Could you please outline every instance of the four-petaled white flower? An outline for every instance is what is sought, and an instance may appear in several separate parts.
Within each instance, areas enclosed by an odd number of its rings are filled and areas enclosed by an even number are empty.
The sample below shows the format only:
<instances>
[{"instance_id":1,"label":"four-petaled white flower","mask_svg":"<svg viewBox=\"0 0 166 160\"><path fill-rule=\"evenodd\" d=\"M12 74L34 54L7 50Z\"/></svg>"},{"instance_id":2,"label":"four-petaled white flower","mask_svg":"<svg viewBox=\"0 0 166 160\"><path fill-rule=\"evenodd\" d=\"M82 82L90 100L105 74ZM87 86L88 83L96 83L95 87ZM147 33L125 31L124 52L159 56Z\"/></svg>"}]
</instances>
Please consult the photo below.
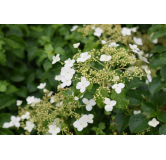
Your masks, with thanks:
<instances>
[{"instance_id":1,"label":"four-petaled white flower","mask_svg":"<svg viewBox=\"0 0 166 160\"><path fill-rule=\"evenodd\" d=\"M50 102L50 103L54 103L56 100L56 98L55 97L51 97Z\"/></svg>"},{"instance_id":2,"label":"four-petaled white flower","mask_svg":"<svg viewBox=\"0 0 166 160\"><path fill-rule=\"evenodd\" d=\"M129 45L133 52L138 53L140 50L136 47L138 46L134 44L134 45L129 44Z\"/></svg>"},{"instance_id":3,"label":"four-petaled white flower","mask_svg":"<svg viewBox=\"0 0 166 160\"><path fill-rule=\"evenodd\" d=\"M40 103L41 99L39 98L35 98L34 96L30 96L26 98L27 104L32 105L30 106L34 106L38 103Z\"/></svg>"},{"instance_id":4,"label":"four-petaled white flower","mask_svg":"<svg viewBox=\"0 0 166 160\"><path fill-rule=\"evenodd\" d=\"M54 64L59 61L60 61L60 58L58 53L55 57L54 55L53 58L52 64Z\"/></svg>"},{"instance_id":5,"label":"four-petaled white flower","mask_svg":"<svg viewBox=\"0 0 166 160\"><path fill-rule=\"evenodd\" d=\"M118 94L121 93L122 88L124 88L126 86L122 83L118 83L120 84L115 84L111 87L114 89L115 89L115 90Z\"/></svg>"},{"instance_id":6,"label":"four-petaled white flower","mask_svg":"<svg viewBox=\"0 0 166 160\"><path fill-rule=\"evenodd\" d=\"M20 117L11 116L11 122L10 120L11 126L20 127Z\"/></svg>"},{"instance_id":7,"label":"four-petaled white flower","mask_svg":"<svg viewBox=\"0 0 166 160\"><path fill-rule=\"evenodd\" d=\"M82 94L85 90L87 86L88 87L90 84L90 82L85 79L87 78L83 77L81 78L81 82L78 82L76 86L77 89L80 89L80 91Z\"/></svg>"},{"instance_id":8,"label":"four-petaled white flower","mask_svg":"<svg viewBox=\"0 0 166 160\"><path fill-rule=\"evenodd\" d=\"M107 61L111 60L111 56L103 55L101 55L100 60L101 61Z\"/></svg>"},{"instance_id":9,"label":"four-petaled white flower","mask_svg":"<svg viewBox=\"0 0 166 160\"><path fill-rule=\"evenodd\" d=\"M83 53L81 53L80 56L81 57L77 59L77 62L84 62L90 58L92 56L87 54L89 53L87 52Z\"/></svg>"},{"instance_id":10,"label":"four-petaled white flower","mask_svg":"<svg viewBox=\"0 0 166 160\"><path fill-rule=\"evenodd\" d=\"M104 40L101 40L102 45L103 44L104 44L108 43Z\"/></svg>"},{"instance_id":11,"label":"four-petaled white flower","mask_svg":"<svg viewBox=\"0 0 166 160\"><path fill-rule=\"evenodd\" d=\"M75 60L71 60L69 57L69 59L65 61L65 66L63 67L72 67L74 62L75 62Z\"/></svg>"},{"instance_id":12,"label":"four-petaled white flower","mask_svg":"<svg viewBox=\"0 0 166 160\"><path fill-rule=\"evenodd\" d=\"M56 77L55 75L55 80L60 81L61 79L61 75L57 75Z\"/></svg>"},{"instance_id":13,"label":"four-petaled white flower","mask_svg":"<svg viewBox=\"0 0 166 160\"><path fill-rule=\"evenodd\" d=\"M69 76L68 77L66 76L64 77L62 77L61 80L63 83L61 85L62 89L63 88L66 86L70 86L72 82L71 83L71 78L73 77Z\"/></svg>"},{"instance_id":14,"label":"four-petaled white flower","mask_svg":"<svg viewBox=\"0 0 166 160\"><path fill-rule=\"evenodd\" d=\"M64 66L66 67L62 67L61 72L61 77L62 75L61 79L62 81L62 77L64 77L69 78L69 76L72 80L73 75L75 72L76 71L68 66Z\"/></svg>"},{"instance_id":15,"label":"four-petaled white flower","mask_svg":"<svg viewBox=\"0 0 166 160\"><path fill-rule=\"evenodd\" d=\"M124 27L123 27L121 32L123 36L131 35L131 29Z\"/></svg>"},{"instance_id":16,"label":"four-petaled white flower","mask_svg":"<svg viewBox=\"0 0 166 160\"><path fill-rule=\"evenodd\" d=\"M39 89L44 89L46 85L46 83L40 83L40 85L36 87Z\"/></svg>"},{"instance_id":17,"label":"four-petaled white flower","mask_svg":"<svg viewBox=\"0 0 166 160\"><path fill-rule=\"evenodd\" d=\"M78 27L76 24L75 27L74 25L70 31L71 31L71 32L76 30Z\"/></svg>"},{"instance_id":18,"label":"four-petaled white flower","mask_svg":"<svg viewBox=\"0 0 166 160\"><path fill-rule=\"evenodd\" d=\"M151 71L146 69L145 68L146 75L147 73L147 77L150 83L151 81L152 83L152 78L150 74L151 74Z\"/></svg>"},{"instance_id":19,"label":"four-petaled white flower","mask_svg":"<svg viewBox=\"0 0 166 160\"><path fill-rule=\"evenodd\" d=\"M80 44L81 43L75 43L77 44L73 44L74 48L78 48Z\"/></svg>"},{"instance_id":20,"label":"four-petaled white flower","mask_svg":"<svg viewBox=\"0 0 166 160\"><path fill-rule=\"evenodd\" d=\"M104 31L100 28L99 27L95 28L95 30L94 35L98 37L100 37L103 32Z\"/></svg>"},{"instance_id":21,"label":"four-petaled white flower","mask_svg":"<svg viewBox=\"0 0 166 160\"><path fill-rule=\"evenodd\" d=\"M95 106L96 104L95 100L93 99L88 100L87 98L83 98L83 100L82 100L85 105L86 103L86 109L87 111L91 111L92 110L92 106Z\"/></svg>"},{"instance_id":22,"label":"four-petaled white flower","mask_svg":"<svg viewBox=\"0 0 166 160\"><path fill-rule=\"evenodd\" d=\"M115 106L116 105L116 101L112 100L108 99L110 98L105 98L104 103L106 104L105 109L107 112L112 111L114 105Z\"/></svg>"},{"instance_id":23,"label":"four-petaled white flower","mask_svg":"<svg viewBox=\"0 0 166 160\"><path fill-rule=\"evenodd\" d=\"M21 100L17 100L16 103L17 106L19 106L23 103L22 102Z\"/></svg>"},{"instance_id":24,"label":"four-petaled white flower","mask_svg":"<svg viewBox=\"0 0 166 160\"><path fill-rule=\"evenodd\" d=\"M76 129L77 128L78 131L82 131L84 127L85 128L86 128L88 124L85 118L86 117L81 117L81 118L73 123L73 125Z\"/></svg>"},{"instance_id":25,"label":"four-petaled white flower","mask_svg":"<svg viewBox=\"0 0 166 160\"><path fill-rule=\"evenodd\" d=\"M157 44L158 43L158 39L154 39L152 42L152 43Z\"/></svg>"},{"instance_id":26,"label":"four-petaled white flower","mask_svg":"<svg viewBox=\"0 0 166 160\"><path fill-rule=\"evenodd\" d=\"M89 123L93 123L93 121L94 115L92 114L88 114L90 115L83 115L82 117Z\"/></svg>"},{"instance_id":27,"label":"four-petaled white flower","mask_svg":"<svg viewBox=\"0 0 166 160\"><path fill-rule=\"evenodd\" d=\"M157 118L153 118L152 120L148 122L149 125L153 127L156 127L159 123L160 122L155 119Z\"/></svg>"},{"instance_id":28,"label":"four-petaled white flower","mask_svg":"<svg viewBox=\"0 0 166 160\"><path fill-rule=\"evenodd\" d=\"M33 129L35 125L34 124L34 123L29 122L31 121L27 121L26 123L26 127L25 125L24 130L28 130L26 131L31 132Z\"/></svg>"},{"instance_id":29,"label":"four-petaled white flower","mask_svg":"<svg viewBox=\"0 0 166 160\"><path fill-rule=\"evenodd\" d=\"M49 126L49 131L47 131L53 135L57 135L60 131L60 128L56 126L58 125L55 124L53 124Z\"/></svg>"},{"instance_id":30,"label":"four-petaled white flower","mask_svg":"<svg viewBox=\"0 0 166 160\"><path fill-rule=\"evenodd\" d=\"M111 47L116 47L120 45L115 42L111 42L113 43L109 43L111 44L107 46Z\"/></svg>"},{"instance_id":31,"label":"four-petaled white flower","mask_svg":"<svg viewBox=\"0 0 166 160\"><path fill-rule=\"evenodd\" d=\"M133 40L137 45L143 45L143 43L141 38L134 37Z\"/></svg>"},{"instance_id":32,"label":"four-petaled white flower","mask_svg":"<svg viewBox=\"0 0 166 160\"><path fill-rule=\"evenodd\" d=\"M141 110L134 110L133 113L135 115L141 113Z\"/></svg>"},{"instance_id":33,"label":"four-petaled white flower","mask_svg":"<svg viewBox=\"0 0 166 160\"><path fill-rule=\"evenodd\" d=\"M21 119L29 119L30 118L30 114L31 113L27 112L25 114L21 116Z\"/></svg>"}]
</instances>

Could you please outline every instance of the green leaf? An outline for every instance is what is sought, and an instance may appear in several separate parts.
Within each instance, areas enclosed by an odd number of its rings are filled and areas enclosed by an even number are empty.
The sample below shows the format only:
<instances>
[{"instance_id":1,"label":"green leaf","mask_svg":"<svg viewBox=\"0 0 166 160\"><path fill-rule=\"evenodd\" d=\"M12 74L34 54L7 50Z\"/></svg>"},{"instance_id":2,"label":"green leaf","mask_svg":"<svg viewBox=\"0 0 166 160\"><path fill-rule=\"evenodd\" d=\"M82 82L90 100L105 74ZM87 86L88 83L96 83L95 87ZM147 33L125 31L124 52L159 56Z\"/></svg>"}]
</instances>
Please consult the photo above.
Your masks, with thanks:
<instances>
[{"instance_id":1,"label":"green leaf","mask_svg":"<svg viewBox=\"0 0 166 160\"><path fill-rule=\"evenodd\" d=\"M99 128L102 130L104 130L106 126L105 127L105 123L101 122L99 124Z\"/></svg>"},{"instance_id":2,"label":"green leaf","mask_svg":"<svg viewBox=\"0 0 166 160\"><path fill-rule=\"evenodd\" d=\"M0 134L3 135L13 135L13 134L9 129L3 128L0 130Z\"/></svg>"},{"instance_id":3,"label":"green leaf","mask_svg":"<svg viewBox=\"0 0 166 160\"><path fill-rule=\"evenodd\" d=\"M6 38L6 42L13 48L24 48L25 47L25 43L23 39L20 37L16 35L8 35Z\"/></svg>"},{"instance_id":4,"label":"green leaf","mask_svg":"<svg viewBox=\"0 0 166 160\"><path fill-rule=\"evenodd\" d=\"M163 82L162 81L159 77L155 77L153 78L151 83L149 83L149 90L152 96L153 94L154 96L154 92L155 93L161 89L165 86L165 83Z\"/></svg>"},{"instance_id":5,"label":"green leaf","mask_svg":"<svg viewBox=\"0 0 166 160\"><path fill-rule=\"evenodd\" d=\"M163 79L166 80L166 65L162 67L160 71L160 74Z\"/></svg>"},{"instance_id":6,"label":"green leaf","mask_svg":"<svg viewBox=\"0 0 166 160\"><path fill-rule=\"evenodd\" d=\"M4 67L6 64L6 58L5 51L4 50L0 50L0 65L1 63Z\"/></svg>"},{"instance_id":7,"label":"green leaf","mask_svg":"<svg viewBox=\"0 0 166 160\"><path fill-rule=\"evenodd\" d=\"M164 54L160 54L160 59L162 63L166 64L166 53L162 53Z\"/></svg>"},{"instance_id":8,"label":"green leaf","mask_svg":"<svg viewBox=\"0 0 166 160\"><path fill-rule=\"evenodd\" d=\"M8 113L3 113L1 114L0 115L0 127L2 127L5 122L10 122L10 119L12 115Z\"/></svg>"},{"instance_id":9,"label":"green leaf","mask_svg":"<svg viewBox=\"0 0 166 160\"><path fill-rule=\"evenodd\" d=\"M52 63L48 60L46 60L43 65L44 69L46 72L51 68L52 68Z\"/></svg>"},{"instance_id":10,"label":"green leaf","mask_svg":"<svg viewBox=\"0 0 166 160\"><path fill-rule=\"evenodd\" d=\"M112 90L111 92L111 96L112 100L115 100L116 102L115 108L116 107L121 109L125 109L128 108L129 100L125 98L125 89L122 89L121 93L119 94L117 94L115 90Z\"/></svg>"},{"instance_id":11,"label":"green leaf","mask_svg":"<svg viewBox=\"0 0 166 160\"><path fill-rule=\"evenodd\" d=\"M140 105L142 101L142 96L140 91L138 90L131 90L127 92L126 97L128 100L129 98L129 104L135 106Z\"/></svg>"},{"instance_id":12,"label":"green leaf","mask_svg":"<svg viewBox=\"0 0 166 160\"><path fill-rule=\"evenodd\" d=\"M158 120L162 122L166 122L166 110L165 110L161 112L157 117Z\"/></svg>"},{"instance_id":13,"label":"green leaf","mask_svg":"<svg viewBox=\"0 0 166 160\"><path fill-rule=\"evenodd\" d=\"M55 50L55 52L56 54L65 55L65 50L60 47L57 47Z\"/></svg>"},{"instance_id":14,"label":"green leaf","mask_svg":"<svg viewBox=\"0 0 166 160\"><path fill-rule=\"evenodd\" d=\"M115 122L117 125L117 130L120 135L124 129L128 126L129 121L129 117L127 117L121 114L117 114L116 116L115 114Z\"/></svg>"},{"instance_id":15,"label":"green leaf","mask_svg":"<svg viewBox=\"0 0 166 160\"><path fill-rule=\"evenodd\" d=\"M144 81L142 80L139 79L141 78L135 77L134 76L133 80L129 81L128 80L126 84L127 88L128 89L129 89L133 88L138 87L143 84L144 84Z\"/></svg>"},{"instance_id":16,"label":"green leaf","mask_svg":"<svg viewBox=\"0 0 166 160\"><path fill-rule=\"evenodd\" d=\"M166 27L164 25L164 27L155 32L152 37L151 40L152 41L155 39L166 36Z\"/></svg>"},{"instance_id":17,"label":"green leaf","mask_svg":"<svg viewBox=\"0 0 166 160\"><path fill-rule=\"evenodd\" d=\"M18 96L24 98L26 98L28 94L27 87L23 86L16 92L17 97Z\"/></svg>"},{"instance_id":18,"label":"green leaf","mask_svg":"<svg viewBox=\"0 0 166 160\"><path fill-rule=\"evenodd\" d=\"M53 52L53 48L51 44L46 44L44 47L46 53L48 54L52 54Z\"/></svg>"},{"instance_id":19,"label":"green leaf","mask_svg":"<svg viewBox=\"0 0 166 160\"><path fill-rule=\"evenodd\" d=\"M160 54L153 56L150 63L150 68L155 69L157 69L159 67L163 67L164 65L165 64L161 61L160 56Z\"/></svg>"},{"instance_id":20,"label":"green leaf","mask_svg":"<svg viewBox=\"0 0 166 160\"><path fill-rule=\"evenodd\" d=\"M162 135L162 134L166 135L166 126L164 125L160 127L159 130L159 134Z\"/></svg>"},{"instance_id":21,"label":"green leaf","mask_svg":"<svg viewBox=\"0 0 166 160\"><path fill-rule=\"evenodd\" d=\"M156 116L155 109L158 107L155 107L155 105L149 102L142 102L141 104L141 108L144 114L146 114L146 116L156 117L154 116Z\"/></svg>"},{"instance_id":22,"label":"green leaf","mask_svg":"<svg viewBox=\"0 0 166 160\"><path fill-rule=\"evenodd\" d=\"M152 53L161 53L166 51L166 47L160 45L156 45L158 46L155 46L151 52Z\"/></svg>"},{"instance_id":23,"label":"green leaf","mask_svg":"<svg viewBox=\"0 0 166 160\"><path fill-rule=\"evenodd\" d=\"M142 114L139 114L131 116L130 120L129 121L129 127L131 132L134 133L142 132L144 130L148 127L148 121L149 121L146 117L146 116Z\"/></svg>"},{"instance_id":24,"label":"green leaf","mask_svg":"<svg viewBox=\"0 0 166 160\"><path fill-rule=\"evenodd\" d=\"M0 95L0 110L9 106L14 103L15 103L15 99L10 95L9 95L4 94Z\"/></svg>"},{"instance_id":25,"label":"green leaf","mask_svg":"<svg viewBox=\"0 0 166 160\"><path fill-rule=\"evenodd\" d=\"M7 86L10 84L6 81L0 81L0 92L5 92L7 88Z\"/></svg>"},{"instance_id":26,"label":"green leaf","mask_svg":"<svg viewBox=\"0 0 166 160\"><path fill-rule=\"evenodd\" d=\"M17 88L13 85L10 85L7 87L6 94L11 94L17 91L19 89Z\"/></svg>"},{"instance_id":27,"label":"green leaf","mask_svg":"<svg viewBox=\"0 0 166 160\"><path fill-rule=\"evenodd\" d=\"M25 79L24 75L15 73L16 74L14 74L10 77L12 81L16 82L20 82L24 80Z\"/></svg>"}]
</instances>

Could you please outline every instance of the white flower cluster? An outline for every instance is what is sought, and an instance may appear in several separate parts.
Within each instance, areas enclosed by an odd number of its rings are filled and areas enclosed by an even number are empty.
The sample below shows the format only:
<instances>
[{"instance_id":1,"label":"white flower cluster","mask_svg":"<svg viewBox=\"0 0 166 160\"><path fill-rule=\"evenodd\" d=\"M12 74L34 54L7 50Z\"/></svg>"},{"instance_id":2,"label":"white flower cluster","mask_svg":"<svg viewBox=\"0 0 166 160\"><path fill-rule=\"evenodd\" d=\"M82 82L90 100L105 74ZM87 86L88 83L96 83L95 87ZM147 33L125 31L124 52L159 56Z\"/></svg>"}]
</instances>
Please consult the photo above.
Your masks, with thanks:
<instances>
[{"instance_id":1,"label":"white flower cluster","mask_svg":"<svg viewBox=\"0 0 166 160\"><path fill-rule=\"evenodd\" d=\"M88 123L93 123L93 121L94 115L92 114L87 114L89 115L84 115L78 120L73 123L73 125L76 129L77 128L78 131L81 131L88 126Z\"/></svg>"},{"instance_id":2,"label":"white flower cluster","mask_svg":"<svg viewBox=\"0 0 166 160\"><path fill-rule=\"evenodd\" d=\"M38 103L40 103L41 99L39 98L37 98L33 96L29 96L26 98L27 104L28 104L32 106L34 106Z\"/></svg>"}]
</instances>

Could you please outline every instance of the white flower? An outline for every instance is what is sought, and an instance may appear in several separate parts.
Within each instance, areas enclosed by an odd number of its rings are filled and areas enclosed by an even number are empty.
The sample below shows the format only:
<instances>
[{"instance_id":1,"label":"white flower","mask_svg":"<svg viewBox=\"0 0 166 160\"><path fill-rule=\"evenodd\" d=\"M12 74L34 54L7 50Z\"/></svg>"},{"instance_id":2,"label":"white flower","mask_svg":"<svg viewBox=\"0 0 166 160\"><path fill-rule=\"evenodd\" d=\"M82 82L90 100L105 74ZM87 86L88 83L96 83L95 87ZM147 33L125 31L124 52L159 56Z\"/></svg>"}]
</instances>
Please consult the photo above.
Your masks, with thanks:
<instances>
[{"instance_id":1,"label":"white flower","mask_svg":"<svg viewBox=\"0 0 166 160\"><path fill-rule=\"evenodd\" d=\"M134 110L133 113L135 115L141 113L141 110L136 111L138 110Z\"/></svg>"},{"instance_id":2,"label":"white flower","mask_svg":"<svg viewBox=\"0 0 166 160\"><path fill-rule=\"evenodd\" d=\"M130 28L132 32L136 32L137 30L137 28L135 27L131 28Z\"/></svg>"},{"instance_id":3,"label":"white flower","mask_svg":"<svg viewBox=\"0 0 166 160\"><path fill-rule=\"evenodd\" d=\"M77 101L79 98L75 96L74 99L75 100Z\"/></svg>"},{"instance_id":4,"label":"white flower","mask_svg":"<svg viewBox=\"0 0 166 160\"><path fill-rule=\"evenodd\" d=\"M30 114L31 113L27 112L25 114L21 116L21 119L29 119L30 118Z\"/></svg>"},{"instance_id":5,"label":"white flower","mask_svg":"<svg viewBox=\"0 0 166 160\"><path fill-rule=\"evenodd\" d=\"M73 44L74 48L78 48L80 44L81 43L75 43L77 44Z\"/></svg>"},{"instance_id":6,"label":"white flower","mask_svg":"<svg viewBox=\"0 0 166 160\"><path fill-rule=\"evenodd\" d=\"M148 65L142 65L141 68L145 70L148 70Z\"/></svg>"},{"instance_id":7,"label":"white flower","mask_svg":"<svg viewBox=\"0 0 166 160\"><path fill-rule=\"evenodd\" d=\"M41 99L39 98L34 98L34 102L30 105L33 106L34 106L38 103L40 103Z\"/></svg>"},{"instance_id":8,"label":"white flower","mask_svg":"<svg viewBox=\"0 0 166 160\"><path fill-rule=\"evenodd\" d=\"M16 103L17 106L19 106L23 103L22 102L21 100L17 100Z\"/></svg>"},{"instance_id":9,"label":"white flower","mask_svg":"<svg viewBox=\"0 0 166 160\"><path fill-rule=\"evenodd\" d=\"M92 56L87 54L89 53L87 52L83 53L81 53L80 58L77 59L77 62L84 62Z\"/></svg>"},{"instance_id":10,"label":"white flower","mask_svg":"<svg viewBox=\"0 0 166 160\"><path fill-rule=\"evenodd\" d=\"M140 55L139 54L139 59L147 63L149 63L147 59L148 58L143 57Z\"/></svg>"},{"instance_id":11,"label":"white flower","mask_svg":"<svg viewBox=\"0 0 166 160\"><path fill-rule=\"evenodd\" d=\"M62 77L61 80L63 83L61 84L61 88L64 88L66 86L70 86L71 84L71 78L73 77L69 76L67 77Z\"/></svg>"},{"instance_id":12,"label":"white flower","mask_svg":"<svg viewBox=\"0 0 166 160\"><path fill-rule=\"evenodd\" d=\"M30 96L26 98L27 104L32 104L34 101L35 97L34 96Z\"/></svg>"},{"instance_id":13,"label":"white flower","mask_svg":"<svg viewBox=\"0 0 166 160\"><path fill-rule=\"evenodd\" d=\"M20 127L20 117L11 116L11 123L10 121L11 125L11 126Z\"/></svg>"},{"instance_id":14,"label":"white flower","mask_svg":"<svg viewBox=\"0 0 166 160\"><path fill-rule=\"evenodd\" d=\"M145 71L147 75L148 81L151 82L152 82L152 78L150 74L151 74L151 71L146 69L145 70Z\"/></svg>"},{"instance_id":15,"label":"white flower","mask_svg":"<svg viewBox=\"0 0 166 160\"><path fill-rule=\"evenodd\" d=\"M47 95L49 98L53 93L53 91L50 91Z\"/></svg>"},{"instance_id":16,"label":"white flower","mask_svg":"<svg viewBox=\"0 0 166 160\"><path fill-rule=\"evenodd\" d=\"M61 75L57 75L56 77L55 75L55 80L60 81L61 79Z\"/></svg>"},{"instance_id":17,"label":"white flower","mask_svg":"<svg viewBox=\"0 0 166 160\"><path fill-rule=\"evenodd\" d=\"M59 107L63 105L63 101L62 101L58 103L57 102L56 106Z\"/></svg>"},{"instance_id":18,"label":"white flower","mask_svg":"<svg viewBox=\"0 0 166 160\"><path fill-rule=\"evenodd\" d=\"M56 126L56 124L52 125L49 126L49 131L47 131L53 135L58 135L56 134L60 132L60 128Z\"/></svg>"},{"instance_id":19,"label":"white flower","mask_svg":"<svg viewBox=\"0 0 166 160\"><path fill-rule=\"evenodd\" d=\"M30 122L30 121L27 121L26 123L26 127L25 125L24 130L28 130L26 131L31 132L35 125L33 125L35 124Z\"/></svg>"},{"instance_id":20,"label":"white flower","mask_svg":"<svg viewBox=\"0 0 166 160\"><path fill-rule=\"evenodd\" d=\"M55 97L51 97L50 102L50 103L54 103L56 101Z\"/></svg>"},{"instance_id":21,"label":"white flower","mask_svg":"<svg viewBox=\"0 0 166 160\"><path fill-rule=\"evenodd\" d=\"M123 36L131 35L131 29L124 27L123 27L121 32Z\"/></svg>"},{"instance_id":22,"label":"white flower","mask_svg":"<svg viewBox=\"0 0 166 160\"><path fill-rule=\"evenodd\" d=\"M138 56L142 56L144 53L144 51L140 50L142 51L140 51L136 54L138 54Z\"/></svg>"},{"instance_id":23,"label":"white flower","mask_svg":"<svg viewBox=\"0 0 166 160\"><path fill-rule=\"evenodd\" d=\"M53 58L52 64L54 64L59 61L60 61L60 58L58 53L55 57L54 55Z\"/></svg>"},{"instance_id":24,"label":"white flower","mask_svg":"<svg viewBox=\"0 0 166 160\"><path fill-rule=\"evenodd\" d=\"M149 125L153 127L156 127L159 123L160 122L155 119L157 118L153 118L152 120L148 122Z\"/></svg>"},{"instance_id":25,"label":"white flower","mask_svg":"<svg viewBox=\"0 0 166 160\"><path fill-rule=\"evenodd\" d=\"M116 101L112 100L108 99L110 98L105 98L104 103L106 104L105 109L107 112L112 111L114 105L115 106L116 105Z\"/></svg>"},{"instance_id":26,"label":"white flower","mask_svg":"<svg viewBox=\"0 0 166 160\"><path fill-rule=\"evenodd\" d=\"M116 47L120 45L115 43L117 42L113 42L111 43L109 43L111 44L107 46L111 47Z\"/></svg>"},{"instance_id":27,"label":"white flower","mask_svg":"<svg viewBox=\"0 0 166 160\"><path fill-rule=\"evenodd\" d=\"M76 24L75 27L74 25L70 31L71 31L71 32L76 30L78 27Z\"/></svg>"},{"instance_id":28,"label":"white flower","mask_svg":"<svg viewBox=\"0 0 166 160\"><path fill-rule=\"evenodd\" d=\"M69 57L69 59L65 61L65 67L72 67L74 62L75 62L75 60L71 60Z\"/></svg>"},{"instance_id":29,"label":"white flower","mask_svg":"<svg viewBox=\"0 0 166 160\"><path fill-rule=\"evenodd\" d=\"M119 76L114 76L112 81L114 81L114 82L119 80Z\"/></svg>"},{"instance_id":30,"label":"white flower","mask_svg":"<svg viewBox=\"0 0 166 160\"><path fill-rule=\"evenodd\" d=\"M68 66L64 66L66 67L62 67L61 72L61 77L62 75L61 79L62 81L62 77L69 78L69 76L71 80L73 76L73 75L75 72L76 71Z\"/></svg>"},{"instance_id":31,"label":"white flower","mask_svg":"<svg viewBox=\"0 0 166 160\"><path fill-rule=\"evenodd\" d=\"M77 89L80 89L80 91L82 94L85 90L87 86L88 87L90 84L90 83L88 80L87 82L85 77L82 77L81 80L81 82L78 82L76 86Z\"/></svg>"},{"instance_id":32,"label":"white flower","mask_svg":"<svg viewBox=\"0 0 166 160\"><path fill-rule=\"evenodd\" d=\"M86 109L87 111L91 111L92 110L92 106L95 106L96 105L96 101L95 103L94 99L92 99L88 100L87 98L83 98L82 102L85 104L86 104Z\"/></svg>"},{"instance_id":33,"label":"white flower","mask_svg":"<svg viewBox=\"0 0 166 160\"><path fill-rule=\"evenodd\" d=\"M73 125L76 129L77 128L78 131L82 131L83 129L83 128L87 127L88 124L86 119L84 118L86 117L81 117L81 118L73 123Z\"/></svg>"},{"instance_id":34,"label":"white flower","mask_svg":"<svg viewBox=\"0 0 166 160\"><path fill-rule=\"evenodd\" d=\"M104 40L101 40L102 45L103 44L104 44L108 43Z\"/></svg>"},{"instance_id":35,"label":"white flower","mask_svg":"<svg viewBox=\"0 0 166 160\"><path fill-rule=\"evenodd\" d=\"M140 38L138 38L134 37L133 39L136 44L139 45L143 45L142 39Z\"/></svg>"},{"instance_id":36,"label":"white flower","mask_svg":"<svg viewBox=\"0 0 166 160\"><path fill-rule=\"evenodd\" d=\"M95 30L94 35L98 37L100 37L103 32L104 31L100 28L99 27L95 28Z\"/></svg>"},{"instance_id":37,"label":"white flower","mask_svg":"<svg viewBox=\"0 0 166 160\"><path fill-rule=\"evenodd\" d=\"M2 127L3 128L8 128L12 126L10 122L5 122Z\"/></svg>"},{"instance_id":38,"label":"white flower","mask_svg":"<svg viewBox=\"0 0 166 160\"><path fill-rule=\"evenodd\" d=\"M103 55L101 55L100 60L101 61L107 61L111 60L111 56Z\"/></svg>"},{"instance_id":39,"label":"white flower","mask_svg":"<svg viewBox=\"0 0 166 160\"><path fill-rule=\"evenodd\" d=\"M154 39L152 42L152 43L157 44L158 43L158 39Z\"/></svg>"},{"instance_id":40,"label":"white flower","mask_svg":"<svg viewBox=\"0 0 166 160\"><path fill-rule=\"evenodd\" d=\"M36 87L39 89L44 89L46 85L46 83L40 83L40 85Z\"/></svg>"},{"instance_id":41,"label":"white flower","mask_svg":"<svg viewBox=\"0 0 166 160\"><path fill-rule=\"evenodd\" d=\"M115 90L118 94L121 93L122 88L124 88L126 86L122 83L118 83L120 84L115 84L111 87L114 89L115 89Z\"/></svg>"},{"instance_id":42,"label":"white flower","mask_svg":"<svg viewBox=\"0 0 166 160\"><path fill-rule=\"evenodd\" d=\"M92 114L88 114L90 115L83 115L82 117L89 123L93 123L93 121L94 115Z\"/></svg>"},{"instance_id":43,"label":"white flower","mask_svg":"<svg viewBox=\"0 0 166 160\"><path fill-rule=\"evenodd\" d=\"M45 93L49 92L48 91L48 90L44 88L43 91Z\"/></svg>"},{"instance_id":44,"label":"white flower","mask_svg":"<svg viewBox=\"0 0 166 160\"><path fill-rule=\"evenodd\" d=\"M138 50L137 45L134 44L134 45L129 44L129 45L133 52L138 53L139 52L139 48Z\"/></svg>"}]
</instances>

